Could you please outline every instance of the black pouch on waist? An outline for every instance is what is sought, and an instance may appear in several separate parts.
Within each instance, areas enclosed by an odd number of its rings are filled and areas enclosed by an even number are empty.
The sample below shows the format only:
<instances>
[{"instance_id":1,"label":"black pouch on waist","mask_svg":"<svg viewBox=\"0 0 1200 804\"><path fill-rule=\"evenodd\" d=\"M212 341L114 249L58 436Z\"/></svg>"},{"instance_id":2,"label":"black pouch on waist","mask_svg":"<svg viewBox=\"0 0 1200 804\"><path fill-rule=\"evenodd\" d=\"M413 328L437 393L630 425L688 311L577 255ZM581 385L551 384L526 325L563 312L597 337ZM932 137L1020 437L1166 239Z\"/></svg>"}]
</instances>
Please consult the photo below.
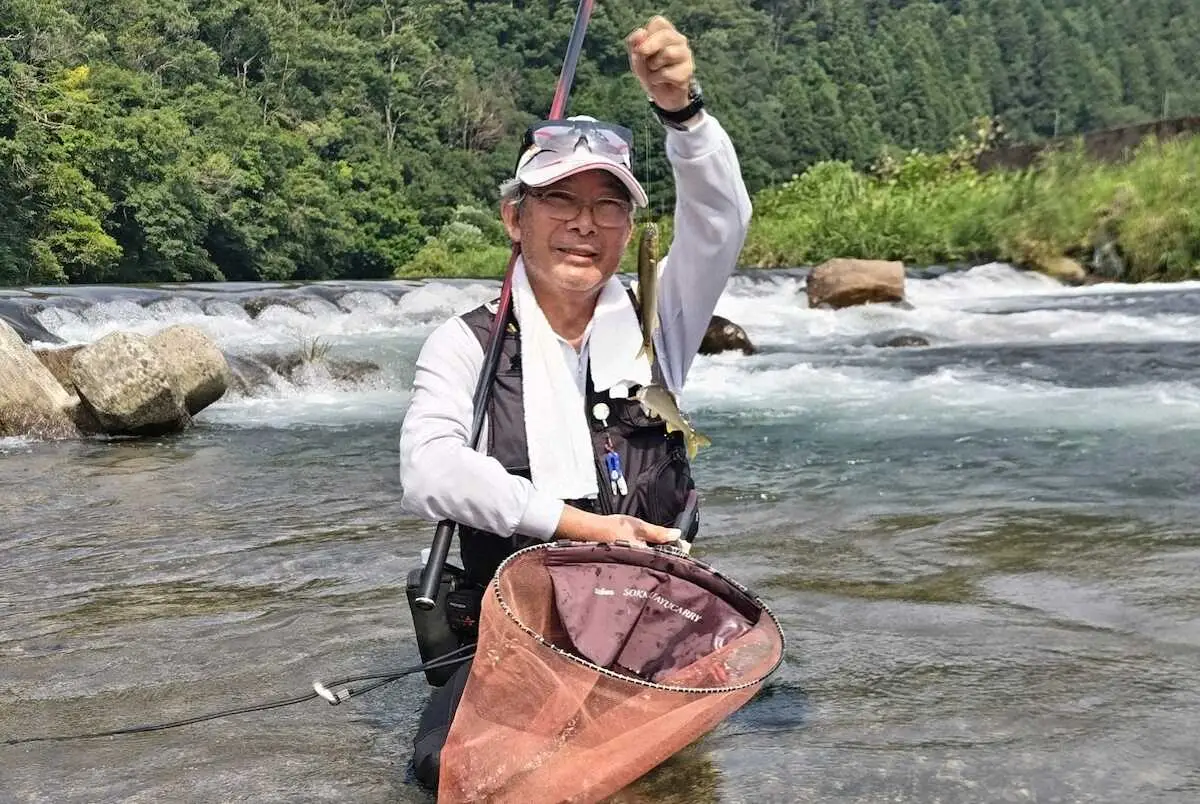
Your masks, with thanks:
<instances>
[{"instance_id":1,"label":"black pouch on waist","mask_svg":"<svg viewBox=\"0 0 1200 804\"><path fill-rule=\"evenodd\" d=\"M406 581L406 593L419 653L424 664L445 656L453 651L477 641L478 620L483 590L470 582L462 570L447 564L439 583L434 607L430 610L421 609L415 602L419 592L422 567L417 567L409 571ZM424 672L428 683L436 687L443 686L459 666L459 662L442 667L429 669Z\"/></svg>"},{"instance_id":2,"label":"black pouch on waist","mask_svg":"<svg viewBox=\"0 0 1200 804\"><path fill-rule=\"evenodd\" d=\"M473 640L477 637L483 590L476 586L472 585L456 589L448 594L446 600L446 610L448 622L451 629L462 637L470 636Z\"/></svg>"}]
</instances>

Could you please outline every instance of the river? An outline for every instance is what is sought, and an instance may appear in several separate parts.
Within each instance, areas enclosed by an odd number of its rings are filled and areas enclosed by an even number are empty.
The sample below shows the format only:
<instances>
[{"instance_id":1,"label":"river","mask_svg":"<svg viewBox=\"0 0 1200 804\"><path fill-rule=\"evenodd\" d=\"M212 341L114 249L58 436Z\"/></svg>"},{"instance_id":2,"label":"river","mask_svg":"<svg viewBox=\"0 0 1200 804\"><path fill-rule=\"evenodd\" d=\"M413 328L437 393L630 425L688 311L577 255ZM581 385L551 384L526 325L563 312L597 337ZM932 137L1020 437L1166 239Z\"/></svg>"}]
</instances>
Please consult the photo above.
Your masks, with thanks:
<instances>
[{"instance_id":1,"label":"river","mask_svg":"<svg viewBox=\"0 0 1200 804\"><path fill-rule=\"evenodd\" d=\"M705 511L696 554L759 593L779 616L789 641L786 661L759 696L701 741L618 796L624 802L1066 802L1195 801L1200 792L1200 472L1200 283L1072 288L1001 264L911 274L907 309L871 306L833 312L806 308L800 273L749 272L732 280L716 311L743 325L761 352L698 357L683 400L694 424L714 441L694 463ZM400 509L397 442L417 350L434 325L496 294L495 282L337 283L303 288L216 285L8 292L0 305L23 310L64 343L85 343L116 329L150 332L180 321L204 327L230 355L248 355L319 338L335 357L373 360L382 371L349 390L315 374L246 396L229 393L181 436L137 441L0 442L0 699L0 742L164 721L311 691L311 682L417 661L403 582L433 530ZM413 676L334 708L319 701L153 733L80 741L0 745L0 798L20 802L301 801L428 802L407 768L412 731L428 688ZM886 348L878 345L898 334L920 334L928 347Z\"/></svg>"}]
</instances>

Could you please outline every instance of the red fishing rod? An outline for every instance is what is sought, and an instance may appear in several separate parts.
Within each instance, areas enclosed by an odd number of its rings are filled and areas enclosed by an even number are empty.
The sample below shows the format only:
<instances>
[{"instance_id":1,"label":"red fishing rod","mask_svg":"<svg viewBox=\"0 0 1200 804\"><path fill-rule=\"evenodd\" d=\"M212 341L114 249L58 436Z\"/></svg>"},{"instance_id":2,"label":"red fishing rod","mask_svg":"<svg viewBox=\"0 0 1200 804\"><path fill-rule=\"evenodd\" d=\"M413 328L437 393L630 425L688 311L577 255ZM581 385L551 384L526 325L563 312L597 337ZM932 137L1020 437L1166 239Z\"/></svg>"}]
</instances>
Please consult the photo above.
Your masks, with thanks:
<instances>
[{"instance_id":1,"label":"red fishing rod","mask_svg":"<svg viewBox=\"0 0 1200 804\"><path fill-rule=\"evenodd\" d=\"M471 448L477 448L481 435L486 409L490 399L494 378L502 348L504 328L510 318L513 273L516 261L520 253L519 243L514 242L502 285L497 311L489 335L483 364L473 397L474 416L470 438ZM591 16L594 0L580 0L548 118L553 120L565 118L568 101L586 30ZM426 611L435 608L438 589L456 525L452 520L442 520L436 528L429 557L424 567L414 605Z\"/></svg>"}]
</instances>

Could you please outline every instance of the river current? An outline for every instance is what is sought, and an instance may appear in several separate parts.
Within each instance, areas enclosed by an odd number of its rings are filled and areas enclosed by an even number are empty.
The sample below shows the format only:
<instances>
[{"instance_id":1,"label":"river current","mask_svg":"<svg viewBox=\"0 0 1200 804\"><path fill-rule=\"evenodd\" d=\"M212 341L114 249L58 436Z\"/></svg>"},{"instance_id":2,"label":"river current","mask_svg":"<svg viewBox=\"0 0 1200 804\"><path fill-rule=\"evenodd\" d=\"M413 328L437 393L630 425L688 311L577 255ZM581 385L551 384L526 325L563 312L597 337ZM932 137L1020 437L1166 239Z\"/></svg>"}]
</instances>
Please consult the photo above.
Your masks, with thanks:
<instances>
[{"instance_id":1,"label":"river current","mask_svg":"<svg viewBox=\"0 0 1200 804\"><path fill-rule=\"evenodd\" d=\"M756 591L779 616L789 641L785 663L759 696L698 743L616 797L625 802L1187 802L1200 798L1200 474L1200 284L1068 287L1002 264L910 274L907 308L872 306L833 311L807 309L801 272L748 272L732 280L716 311L743 326L760 352L698 357L682 400L693 423L714 442L694 462L704 513L695 554ZM414 676L334 708L320 701L135 736L4 746L5 740L159 722L311 691L311 682L418 662L403 583L433 531L400 508L397 442L419 344L438 323L495 295L496 282L432 282L31 289L0 294L0 311L25 314L61 343L87 343L117 329L150 333L176 322L200 325L230 355L247 356L320 342L332 358L371 360L381 369L350 388L316 371L225 396L181 436L134 441L0 442L0 800L22 802L298 801L429 802L408 769L412 730L429 688ZM929 346L884 347L898 335L920 335Z\"/></svg>"}]
</instances>

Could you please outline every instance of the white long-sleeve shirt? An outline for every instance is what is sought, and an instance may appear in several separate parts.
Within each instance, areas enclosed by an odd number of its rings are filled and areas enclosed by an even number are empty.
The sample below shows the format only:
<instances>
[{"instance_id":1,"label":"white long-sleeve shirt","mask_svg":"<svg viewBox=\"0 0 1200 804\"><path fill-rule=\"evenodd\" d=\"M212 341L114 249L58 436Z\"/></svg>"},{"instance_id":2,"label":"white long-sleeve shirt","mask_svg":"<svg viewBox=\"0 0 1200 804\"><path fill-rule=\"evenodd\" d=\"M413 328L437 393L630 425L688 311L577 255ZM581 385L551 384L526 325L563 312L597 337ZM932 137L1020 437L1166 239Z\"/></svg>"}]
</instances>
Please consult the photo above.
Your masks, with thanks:
<instances>
[{"instance_id":1,"label":"white long-sleeve shirt","mask_svg":"<svg viewBox=\"0 0 1200 804\"><path fill-rule=\"evenodd\" d=\"M535 488L531 481L508 473L497 460L468 445L473 416L472 396L485 358L481 344L461 318L455 315L427 338L416 361L412 400L403 423L400 441L401 507L428 520L449 519L471 527L506 536L516 533L544 540L553 539L565 502ZM660 326L655 335L656 352L666 380L673 391L682 391L689 370L743 246L751 216L751 204L732 142L716 118L702 111L700 121L687 132L666 128L666 154L673 168L676 190L673 239L660 273L658 308ZM578 354L564 339L559 343L582 389L588 358L589 326Z\"/></svg>"}]
</instances>

